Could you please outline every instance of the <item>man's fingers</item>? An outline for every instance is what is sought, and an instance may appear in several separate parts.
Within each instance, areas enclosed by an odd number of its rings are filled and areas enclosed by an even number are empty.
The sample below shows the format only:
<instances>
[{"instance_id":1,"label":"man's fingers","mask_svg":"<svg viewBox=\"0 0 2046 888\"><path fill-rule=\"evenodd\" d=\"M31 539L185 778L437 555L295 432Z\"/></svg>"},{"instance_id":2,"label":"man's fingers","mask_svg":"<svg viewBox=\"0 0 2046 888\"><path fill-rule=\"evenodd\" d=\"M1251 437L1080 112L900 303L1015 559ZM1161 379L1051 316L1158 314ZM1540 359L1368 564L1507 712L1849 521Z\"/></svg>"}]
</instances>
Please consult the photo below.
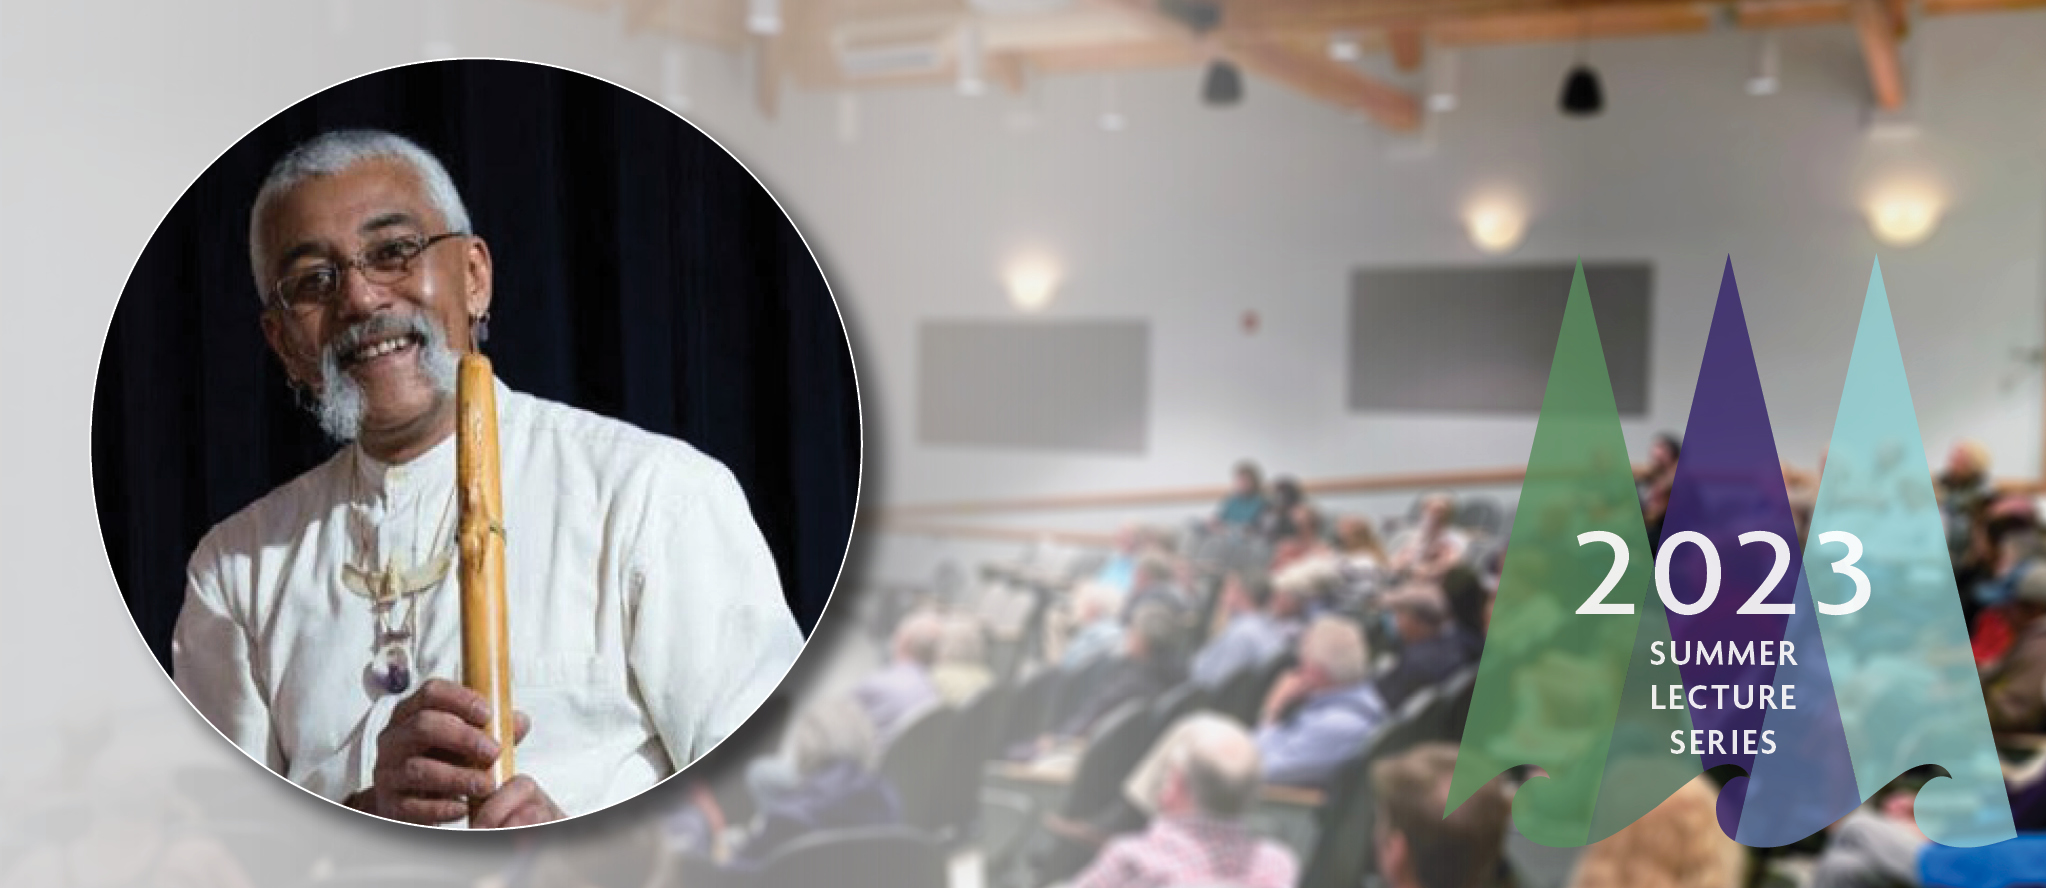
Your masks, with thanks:
<instances>
[{"instance_id":1,"label":"man's fingers","mask_svg":"<svg viewBox=\"0 0 2046 888\"><path fill-rule=\"evenodd\" d=\"M448 712L477 727L487 724L490 712L489 703L483 696L457 683L441 678L433 678L425 682L418 691L401 702L393 711L390 722L396 725L422 712L433 710Z\"/></svg>"},{"instance_id":2,"label":"man's fingers","mask_svg":"<svg viewBox=\"0 0 2046 888\"><path fill-rule=\"evenodd\" d=\"M467 804L459 800L408 797L399 800L390 815L394 819L416 824L437 825L460 819L467 814Z\"/></svg>"},{"instance_id":3,"label":"man's fingers","mask_svg":"<svg viewBox=\"0 0 2046 888\"><path fill-rule=\"evenodd\" d=\"M515 733L514 744L521 743L531 728L531 720L524 712L515 710Z\"/></svg>"},{"instance_id":4,"label":"man's fingers","mask_svg":"<svg viewBox=\"0 0 2046 888\"><path fill-rule=\"evenodd\" d=\"M480 829L490 829L544 822L546 808L552 806L531 776L519 774L488 797L471 818L470 827ZM537 808L540 819L534 819L536 812L524 809Z\"/></svg>"},{"instance_id":5,"label":"man's fingers","mask_svg":"<svg viewBox=\"0 0 2046 888\"><path fill-rule=\"evenodd\" d=\"M494 762L500 751L497 742L485 732L454 714L442 710L428 709L419 712L405 722L395 722L380 735L378 755L380 761L400 761L434 752L445 753L459 760L484 765Z\"/></svg>"},{"instance_id":6,"label":"man's fingers","mask_svg":"<svg viewBox=\"0 0 2046 888\"><path fill-rule=\"evenodd\" d=\"M377 782L381 789L401 796L468 797L482 797L491 793L493 787L488 771L462 767L422 755L396 761L382 769Z\"/></svg>"}]
</instances>

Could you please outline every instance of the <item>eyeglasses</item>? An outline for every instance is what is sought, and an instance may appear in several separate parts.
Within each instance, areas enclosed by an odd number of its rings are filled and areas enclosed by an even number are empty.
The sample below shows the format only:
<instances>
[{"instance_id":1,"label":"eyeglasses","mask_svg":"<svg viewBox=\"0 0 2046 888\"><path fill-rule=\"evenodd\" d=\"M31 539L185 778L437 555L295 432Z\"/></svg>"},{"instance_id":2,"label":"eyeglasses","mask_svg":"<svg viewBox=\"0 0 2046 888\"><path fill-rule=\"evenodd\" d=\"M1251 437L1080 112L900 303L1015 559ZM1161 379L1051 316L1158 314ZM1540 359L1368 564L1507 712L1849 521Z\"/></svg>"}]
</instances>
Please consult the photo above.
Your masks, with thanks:
<instances>
[{"instance_id":1,"label":"eyeglasses","mask_svg":"<svg viewBox=\"0 0 2046 888\"><path fill-rule=\"evenodd\" d=\"M434 236L408 235L371 242L355 257L340 264L324 263L297 271L280 278L273 287L270 300L275 307L301 313L309 313L329 305L342 290L347 271L352 268L360 271L368 282L381 285L397 283L409 276L414 261L429 248L447 239L466 236L467 232L451 231Z\"/></svg>"}]
</instances>

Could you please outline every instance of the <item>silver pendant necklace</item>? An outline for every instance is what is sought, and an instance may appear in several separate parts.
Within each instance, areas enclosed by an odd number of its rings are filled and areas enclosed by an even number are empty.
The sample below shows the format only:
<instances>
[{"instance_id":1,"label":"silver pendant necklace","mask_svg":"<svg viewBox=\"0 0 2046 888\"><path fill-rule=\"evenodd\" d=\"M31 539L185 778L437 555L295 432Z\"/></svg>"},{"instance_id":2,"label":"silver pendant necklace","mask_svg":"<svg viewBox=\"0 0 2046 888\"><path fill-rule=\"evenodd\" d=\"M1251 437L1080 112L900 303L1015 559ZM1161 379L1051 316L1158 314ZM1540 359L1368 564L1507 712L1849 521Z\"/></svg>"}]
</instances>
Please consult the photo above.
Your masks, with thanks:
<instances>
[{"instance_id":1,"label":"silver pendant necklace","mask_svg":"<svg viewBox=\"0 0 2046 888\"><path fill-rule=\"evenodd\" d=\"M380 569L365 568L351 562L343 565L341 580L347 589L369 600L375 627L370 656L365 672L368 683L386 694L402 694L413 686L418 634L417 626L419 599L440 586L452 567L455 552L454 541L447 522L455 501L452 489L447 504L431 538L436 554L422 565L416 555L411 566L398 567L386 556ZM381 547L363 543L361 526L356 527L355 556ZM354 459L356 500L360 500L361 467L359 449ZM396 613L403 604L403 618Z\"/></svg>"}]
</instances>

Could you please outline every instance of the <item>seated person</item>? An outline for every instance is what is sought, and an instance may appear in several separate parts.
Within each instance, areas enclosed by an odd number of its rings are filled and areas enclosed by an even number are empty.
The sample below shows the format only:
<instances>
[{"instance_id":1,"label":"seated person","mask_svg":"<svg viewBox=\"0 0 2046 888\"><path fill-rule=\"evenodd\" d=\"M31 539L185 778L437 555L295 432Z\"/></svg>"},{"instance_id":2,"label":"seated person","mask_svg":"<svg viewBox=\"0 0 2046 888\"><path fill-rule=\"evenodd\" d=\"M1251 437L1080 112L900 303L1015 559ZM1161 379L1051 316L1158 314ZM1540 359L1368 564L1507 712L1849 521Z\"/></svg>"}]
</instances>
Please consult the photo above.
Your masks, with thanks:
<instances>
[{"instance_id":1,"label":"seated person","mask_svg":"<svg viewBox=\"0 0 2046 888\"><path fill-rule=\"evenodd\" d=\"M1301 582L1291 581L1276 584L1262 576L1231 572L1224 580L1219 606L1226 622L1220 632L1197 652L1190 665L1190 680L1203 688L1216 689L1239 671L1268 663L1291 647L1301 628Z\"/></svg>"},{"instance_id":2,"label":"seated person","mask_svg":"<svg viewBox=\"0 0 2046 888\"><path fill-rule=\"evenodd\" d=\"M1475 569L1466 565L1460 565L1445 573L1441 583L1451 618L1459 630L1459 637L1469 649L1468 657L1475 662L1482 650L1496 591L1496 582L1489 582Z\"/></svg>"},{"instance_id":3,"label":"seated person","mask_svg":"<svg viewBox=\"0 0 2046 888\"><path fill-rule=\"evenodd\" d=\"M1125 622L1129 622L1135 609L1144 604L1153 603L1169 608L1178 616L1182 616L1191 609L1189 597L1180 583L1179 572L1182 564L1161 553L1154 552L1144 556L1138 563L1129 594L1123 603L1122 616Z\"/></svg>"},{"instance_id":4,"label":"seated person","mask_svg":"<svg viewBox=\"0 0 2046 888\"><path fill-rule=\"evenodd\" d=\"M1920 868L1918 858L1929 842L1915 822L1915 796L1922 783L1917 777L1903 776L1882 788L1867 802L1825 829L1830 835L1809 883L1812 888L1859 888L1867 886L1917 885Z\"/></svg>"},{"instance_id":5,"label":"seated person","mask_svg":"<svg viewBox=\"0 0 2046 888\"><path fill-rule=\"evenodd\" d=\"M1385 602L1392 615L1395 633L1401 645L1395 666L1376 679L1378 690L1387 707L1396 709L1415 691L1440 681L1474 660L1476 655L1460 629L1449 617L1442 592L1434 586L1410 585L1394 592Z\"/></svg>"},{"instance_id":6,"label":"seated person","mask_svg":"<svg viewBox=\"0 0 2046 888\"><path fill-rule=\"evenodd\" d=\"M1233 472L1233 485L1230 493L1218 506L1212 524L1217 527L1245 531L1253 526L1266 507L1264 488L1260 469L1255 462L1245 460L1237 463Z\"/></svg>"},{"instance_id":7,"label":"seated person","mask_svg":"<svg viewBox=\"0 0 2046 888\"><path fill-rule=\"evenodd\" d=\"M1088 734L1100 718L1128 701L1154 698L1183 679L1184 667L1173 653L1176 648L1179 625L1173 612L1163 605L1147 602L1135 608L1125 633L1123 652L1091 687L1081 689L1084 694L1077 706L1053 731L1054 737L1077 738Z\"/></svg>"},{"instance_id":8,"label":"seated person","mask_svg":"<svg viewBox=\"0 0 2046 888\"><path fill-rule=\"evenodd\" d=\"M1270 568L1275 574L1292 564L1312 558L1331 556L1336 552L1323 537L1323 521L1318 511L1305 502L1292 507L1290 533L1274 542Z\"/></svg>"},{"instance_id":9,"label":"seated person","mask_svg":"<svg viewBox=\"0 0 2046 888\"><path fill-rule=\"evenodd\" d=\"M993 673L986 664L984 652L985 641L982 627L979 621L971 617L955 616L944 621L937 648L936 662L931 671L931 678L944 702L955 707L973 698L993 682Z\"/></svg>"},{"instance_id":10,"label":"seated person","mask_svg":"<svg viewBox=\"0 0 2046 888\"><path fill-rule=\"evenodd\" d=\"M1396 576L1426 580L1438 580L1451 568L1462 561L1470 545L1469 537L1451 525L1456 509L1455 499L1447 493L1437 493L1422 499L1420 520L1418 524L1395 537L1389 559L1389 570Z\"/></svg>"},{"instance_id":11,"label":"seated person","mask_svg":"<svg viewBox=\"0 0 2046 888\"><path fill-rule=\"evenodd\" d=\"M1711 777L1701 774L1639 819L1607 838L1587 846L1575 865L1568 888L1739 888L1746 885L1746 851L1718 826L1716 809L1719 790Z\"/></svg>"},{"instance_id":12,"label":"seated person","mask_svg":"<svg viewBox=\"0 0 2046 888\"><path fill-rule=\"evenodd\" d=\"M759 811L755 825L741 836L726 828L725 819L712 794L701 790L690 793L689 804L670 818L665 828L672 847L682 852L702 855L737 868L756 867L788 842L816 831L895 824L900 821L900 802L893 788L873 770L878 748L875 733L859 703L847 697L833 697L806 708L791 725L781 760L788 764L784 782L760 784L749 774Z\"/></svg>"},{"instance_id":13,"label":"seated person","mask_svg":"<svg viewBox=\"0 0 2046 888\"><path fill-rule=\"evenodd\" d=\"M1307 627L1298 644L1299 665L1280 676L1266 697L1256 737L1264 765L1264 779L1269 783L1322 789L1341 763L1355 755L1387 717L1387 708L1367 673L1368 649L1361 631L1353 619L1325 614Z\"/></svg>"},{"instance_id":14,"label":"seated person","mask_svg":"<svg viewBox=\"0 0 2046 888\"><path fill-rule=\"evenodd\" d=\"M1375 837L1377 866L1387 888L1502 888L1515 883L1503 858L1510 807L1509 797L1496 777L1446 817L1443 813L1458 752L1453 744L1430 742L1374 764L1370 775L1377 806Z\"/></svg>"},{"instance_id":15,"label":"seated person","mask_svg":"<svg viewBox=\"0 0 2046 888\"><path fill-rule=\"evenodd\" d=\"M1059 655L1058 668L1069 674L1078 673L1101 658L1115 653L1121 645L1124 629L1120 616L1123 594L1114 587L1102 582L1082 582L1074 591L1072 603L1072 631Z\"/></svg>"},{"instance_id":16,"label":"seated person","mask_svg":"<svg viewBox=\"0 0 2046 888\"><path fill-rule=\"evenodd\" d=\"M1981 669L1984 693L1990 725L1995 730L2028 733L2046 727L2046 695L2041 686L2046 686L2046 568L2036 567L2025 572L2011 600L1981 614L1978 620L1996 618L2003 622L2010 637L2005 650Z\"/></svg>"},{"instance_id":17,"label":"seated person","mask_svg":"<svg viewBox=\"0 0 2046 888\"><path fill-rule=\"evenodd\" d=\"M1243 820L1258 799L1259 750L1243 728L1225 719L1189 720L1167 752L1156 798L1156 815L1143 834L1117 838L1107 844L1094 862L1073 883L1074 888L1150 888L1154 886L1226 884L1243 888L1291 888L1298 868L1290 850L1250 833Z\"/></svg>"},{"instance_id":18,"label":"seated person","mask_svg":"<svg viewBox=\"0 0 2046 888\"><path fill-rule=\"evenodd\" d=\"M934 613L920 611L910 614L898 625L891 641L891 657L888 665L859 682L853 690L854 697L865 712L882 746L886 745L911 719L939 701L939 692L930 674L943 628L943 619Z\"/></svg>"}]
</instances>

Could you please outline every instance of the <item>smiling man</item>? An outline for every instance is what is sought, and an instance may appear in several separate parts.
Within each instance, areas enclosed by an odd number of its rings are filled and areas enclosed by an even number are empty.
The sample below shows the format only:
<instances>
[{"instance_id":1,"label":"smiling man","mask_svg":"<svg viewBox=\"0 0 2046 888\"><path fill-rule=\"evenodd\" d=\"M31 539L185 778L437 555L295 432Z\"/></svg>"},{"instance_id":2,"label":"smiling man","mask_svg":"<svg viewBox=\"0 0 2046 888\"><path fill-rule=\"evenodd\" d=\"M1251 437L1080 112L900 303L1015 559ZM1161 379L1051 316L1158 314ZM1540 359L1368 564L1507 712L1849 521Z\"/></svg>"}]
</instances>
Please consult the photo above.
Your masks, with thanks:
<instances>
[{"instance_id":1,"label":"smiling man","mask_svg":"<svg viewBox=\"0 0 2046 888\"><path fill-rule=\"evenodd\" d=\"M445 168L428 152L390 132L338 131L310 140L276 162L250 211L250 252L266 339L326 432L343 445L334 456L213 527L194 552L172 649L175 681L203 715L248 754L310 791L381 817L416 823L515 827L589 812L638 794L709 750L751 714L779 682L803 645L769 552L731 472L687 444L497 385L507 545L507 593L520 776L493 786L487 768L500 752L483 731L488 704L460 685L460 596L455 577L455 365L484 332L492 297L492 260Z\"/></svg>"}]
</instances>

